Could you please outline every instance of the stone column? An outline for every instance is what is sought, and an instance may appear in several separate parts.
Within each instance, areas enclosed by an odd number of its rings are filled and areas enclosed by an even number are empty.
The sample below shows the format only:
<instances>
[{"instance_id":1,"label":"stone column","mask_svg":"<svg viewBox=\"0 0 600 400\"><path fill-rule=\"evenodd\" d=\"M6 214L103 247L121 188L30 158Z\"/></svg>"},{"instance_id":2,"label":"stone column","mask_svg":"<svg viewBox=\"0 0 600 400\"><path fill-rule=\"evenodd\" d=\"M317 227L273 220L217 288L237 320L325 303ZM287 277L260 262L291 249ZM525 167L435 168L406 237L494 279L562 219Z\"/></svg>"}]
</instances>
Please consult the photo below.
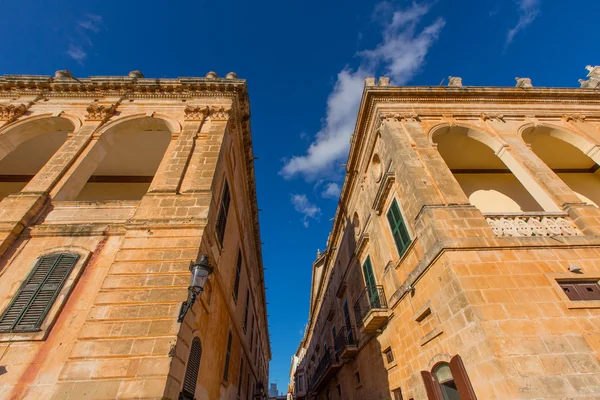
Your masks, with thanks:
<instances>
[{"instance_id":1,"label":"stone column","mask_svg":"<svg viewBox=\"0 0 600 400\"><path fill-rule=\"evenodd\" d=\"M231 109L223 107L217 107L211 106L209 109L209 123L203 125L202 129L198 138L180 189L181 193L188 193L210 191L212 186L215 171L230 116Z\"/></svg>"},{"instance_id":2,"label":"stone column","mask_svg":"<svg viewBox=\"0 0 600 400\"><path fill-rule=\"evenodd\" d=\"M179 189L183 179L185 171L188 166L195 144L197 135L203 123L209 112L209 106L188 106L185 110L185 120L181 134L177 137L174 136L166 152L166 156L162 161L152 182L149 189L149 193L176 193Z\"/></svg>"}]
</instances>

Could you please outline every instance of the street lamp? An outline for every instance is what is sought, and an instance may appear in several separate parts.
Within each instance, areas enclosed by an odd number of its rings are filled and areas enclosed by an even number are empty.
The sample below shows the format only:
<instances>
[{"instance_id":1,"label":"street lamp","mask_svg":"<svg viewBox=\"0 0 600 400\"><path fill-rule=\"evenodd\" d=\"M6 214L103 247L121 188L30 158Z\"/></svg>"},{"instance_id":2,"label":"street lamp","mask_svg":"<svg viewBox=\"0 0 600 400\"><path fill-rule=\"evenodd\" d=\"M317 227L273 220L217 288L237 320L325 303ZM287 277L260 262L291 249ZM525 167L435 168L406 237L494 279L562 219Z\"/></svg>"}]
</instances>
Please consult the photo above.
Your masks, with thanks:
<instances>
[{"instance_id":1,"label":"street lamp","mask_svg":"<svg viewBox=\"0 0 600 400\"><path fill-rule=\"evenodd\" d=\"M182 322L187 312L193 305L196 299L203 291L209 275L213 272L214 268L209 263L207 255L203 254L200 258L200 261L196 263L190 261L191 280L188 289L188 299L182 303L178 319L179 324Z\"/></svg>"}]
</instances>

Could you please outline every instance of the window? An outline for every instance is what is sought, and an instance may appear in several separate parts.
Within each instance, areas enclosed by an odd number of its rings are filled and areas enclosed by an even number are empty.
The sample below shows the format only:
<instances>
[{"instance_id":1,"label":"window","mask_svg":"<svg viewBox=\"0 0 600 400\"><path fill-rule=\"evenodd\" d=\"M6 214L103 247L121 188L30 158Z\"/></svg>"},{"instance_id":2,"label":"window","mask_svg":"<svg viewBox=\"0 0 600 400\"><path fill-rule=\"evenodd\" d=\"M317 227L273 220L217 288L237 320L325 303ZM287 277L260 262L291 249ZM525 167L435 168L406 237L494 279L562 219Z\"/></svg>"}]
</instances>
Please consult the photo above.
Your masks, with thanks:
<instances>
[{"instance_id":1,"label":"window","mask_svg":"<svg viewBox=\"0 0 600 400\"><path fill-rule=\"evenodd\" d=\"M202 351L201 344L199 338L195 337L192 342L184 379L182 391L179 397L180 400L190 400L194 399L200 364Z\"/></svg>"},{"instance_id":2,"label":"window","mask_svg":"<svg viewBox=\"0 0 600 400\"><path fill-rule=\"evenodd\" d=\"M39 331L43 321L52 306L64 284L79 259L79 255L64 253L41 257L25 280L12 300L0 317L0 332L32 332Z\"/></svg>"},{"instance_id":3,"label":"window","mask_svg":"<svg viewBox=\"0 0 600 400\"><path fill-rule=\"evenodd\" d=\"M246 303L245 308L244 320L244 324L243 327L245 333L247 329L248 319L249 306L250 294L249 289L247 289Z\"/></svg>"},{"instance_id":4,"label":"window","mask_svg":"<svg viewBox=\"0 0 600 400\"><path fill-rule=\"evenodd\" d=\"M304 375L299 375L298 382L298 390L299 392L303 392L304 390Z\"/></svg>"},{"instance_id":5,"label":"window","mask_svg":"<svg viewBox=\"0 0 600 400\"><path fill-rule=\"evenodd\" d=\"M393 399L394 400L403 400L402 392L400 388L398 388L392 391Z\"/></svg>"},{"instance_id":6,"label":"window","mask_svg":"<svg viewBox=\"0 0 600 400\"><path fill-rule=\"evenodd\" d=\"M600 300L600 286L598 282L594 280L592 281L560 281L558 282L560 286L571 301L581 301Z\"/></svg>"},{"instance_id":7,"label":"window","mask_svg":"<svg viewBox=\"0 0 600 400\"><path fill-rule=\"evenodd\" d=\"M238 255L237 259L236 272L234 285L233 296L236 301L237 301L238 296L239 292L240 278L241 273L242 257L241 250L238 250Z\"/></svg>"},{"instance_id":8,"label":"window","mask_svg":"<svg viewBox=\"0 0 600 400\"><path fill-rule=\"evenodd\" d=\"M360 374L358 371L354 373L355 377L356 384L360 384L361 383Z\"/></svg>"},{"instance_id":9,"label":"window","mask_svg":"<svg viewBox=\"0 0 600 400\"><path fill-rule=\"evenodd\" d=\"M384 353L385 357L388 364L393 362L394 360L394 356L391 348L389 348L384 351Z\"/></svg>"},{"instance_id":10,"label":"window","mask_svg":"<svg viewBox=\"0 0 600 400\"><path fill-rule=\"evenodd\" d=\"M254 335L254 331L255 317L253 313L252 317L251 328L250 349L251 353L253 348Z\"/></svg>"},{"instance_id":11,"label":"window","mask_svg":"<svg viewBox=\"0 0 600 400\"><path fill-rule=\"evenodd\" d=\"M338 398L342 399L341 398L342 393L341 389L341 385L339 383L337 386Z\"/></svg>"},{"instance_id":12,"label":"window","mask_svg":"<svg viewBox=\"0 0 600 400\"><path fill-rule=\"evenodd\" d=\"M462 360L457 354L451 359L449 363L445 362L436 363L431 372L427 371L420 371L426 388L427 395L429 400L476 400L477 398L472 387Z\"/></svg>"},{"instance_id":13,"label":"window","mask_svg":"<svg viewBox=\"0 0 600 400\"><path fill-rule=\"evenodd\" d=\"M229 187L227 181L225 182L221 198L220 206L217 219L216 227L216 231L219 242L222 247L223 243L228 214L230 202L230 196Z\"/></svg>"},{"instance_id":14,"label":"window","mask_svg":"<svg viewBox=\"0 0 600 400\"><path fill-rule=\"evenodd\" d=\"M240 360L240 364L238 380L238 388L237 395L238 399L241 395L241 393L243 374L243 357L241 357Z\"/></svg>"},{"instance_id":15,"label":"window","mask_svg":"<svg viewBox=\"0 0 600 400\"><path fill-rule=\"evenodd\" d=\"M251 380L250 373L248 373L247 380L247 400L251 400L250 387Z\"/></svg>"},{"instance_id":16,"label":"window","mask_svg":"<svg viewBox=\"0 0 600 400\"><path fill-rule=\"evenodd\" d=\"M402 256L408 247L411 241L405 224L403 219L396 199L394 199L390 208L387 214L387 216L390 227L399 255Z\"/></svg>"},{"instance_id":17,"label":"window","mask_svg":"<svg viewBox=\"0 0 600 400\"><path fill-rule=\"evenodd\" d=\"M228 380L229 365L230 361L230 357L232 341L232 336L231 332L229 332L228 337L227 348L225 362L223 377L223 380L226 381Z\"/></svg>"}]
</instances>

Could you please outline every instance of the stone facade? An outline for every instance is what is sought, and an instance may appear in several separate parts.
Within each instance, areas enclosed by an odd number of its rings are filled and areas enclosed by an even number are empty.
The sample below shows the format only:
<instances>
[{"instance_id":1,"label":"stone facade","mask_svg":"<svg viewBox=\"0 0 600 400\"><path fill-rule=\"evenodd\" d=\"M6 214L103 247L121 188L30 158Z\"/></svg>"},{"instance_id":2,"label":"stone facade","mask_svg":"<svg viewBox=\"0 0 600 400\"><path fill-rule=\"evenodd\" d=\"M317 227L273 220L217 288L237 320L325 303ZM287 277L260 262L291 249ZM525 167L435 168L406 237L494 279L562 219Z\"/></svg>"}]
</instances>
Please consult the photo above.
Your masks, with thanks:
<instances>
[{"instance_id":1,"label":"stone facade","mask_svg":"<svg viewBox=\"0 0 600 400\"><path fill-rule=\"evenodd\" d=\"M0 399L178 399L186 372L195 370L190 358L192 341L199 342L194 354L199 371L185 379L197 399L250 399L267 384L270 350L252 154L249 102L246 84L232 73L221 79L212 72L204 78L147 79L137 70L124 77L93 77L75 80L68 71L58 71L55 76L0 76L0 308L8 327L0 332ZM38 261L53 254L66 254L76 260L60 284L46 286L56 292L40 322L23 329L12 323L6 312L16 294L32 285L22 285ZM186 300L191 273L188 267L205 253L214 269L202 294L181 322L177 322L181 304ZM24 322L32 306L20 318Z\"/></svg>"},{"instance_id":2,"label":"stone facade","mask_svg":"<svg viewBox=\"0 0 600 400\"><path fill-rule=\"evenodd\" d=\"M596 173L600 143L600 93L589 88L575 89L533 88L520 77L515 88L459 86L457 78L450 87L393 87L370 78L366 83L347 165L347 174L326 251L319 254L314 264L308 327L293 364L295 397L299 399L442 399L442 391L457 391L461 399L600 399L600 299L597 292L600 275L600 213L596 195L600 182ZM584 285L582 297L573 297L574 285Z\"/></svg>"}]
</instances>

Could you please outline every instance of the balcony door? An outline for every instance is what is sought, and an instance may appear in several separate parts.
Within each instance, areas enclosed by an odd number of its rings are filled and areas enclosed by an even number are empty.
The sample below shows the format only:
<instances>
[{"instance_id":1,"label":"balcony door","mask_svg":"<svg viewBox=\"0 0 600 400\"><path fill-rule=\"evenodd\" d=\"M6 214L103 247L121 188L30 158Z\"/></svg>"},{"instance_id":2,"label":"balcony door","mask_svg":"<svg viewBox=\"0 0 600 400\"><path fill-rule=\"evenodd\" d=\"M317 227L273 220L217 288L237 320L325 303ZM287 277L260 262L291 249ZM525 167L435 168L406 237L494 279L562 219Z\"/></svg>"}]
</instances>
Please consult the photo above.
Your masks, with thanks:
<instances>
[{"instance_id":1,"label":"balcony door","mask_svg":"<svg viewBox=\"0 0 600 400\"><path fill-rule=\"evenodd\" d=\"M366 286L368 291L369 299L370 304L371 308L379 308L379 299L377 291L376 282L370 258L370 256L368 256L363 265L363 270L365 281Z\"/></svg>"}]
</instances>

